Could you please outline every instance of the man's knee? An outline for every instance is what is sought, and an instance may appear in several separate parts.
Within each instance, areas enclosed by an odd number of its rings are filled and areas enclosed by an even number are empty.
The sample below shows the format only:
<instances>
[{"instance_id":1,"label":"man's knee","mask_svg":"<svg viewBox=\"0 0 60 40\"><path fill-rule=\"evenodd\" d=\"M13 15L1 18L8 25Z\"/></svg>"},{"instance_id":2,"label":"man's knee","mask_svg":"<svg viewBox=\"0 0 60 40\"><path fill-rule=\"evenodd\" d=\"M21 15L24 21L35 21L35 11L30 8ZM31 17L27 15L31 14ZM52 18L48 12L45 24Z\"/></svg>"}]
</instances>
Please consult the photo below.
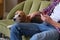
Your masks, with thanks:
<instances>
[{"instance_id":1,"label":"man's knee","mask_svg":"<svg viewBox=\"0 0 60 40\"><path fill-rule=\"evenodd\" d=\"M13 24L10 30L13 30L11 31L18 29L19 25L17 24Z\"/></svg>"},{"instance_id":2,"label":"man's knee","mask_svg":"<svg viewBox=\"0 0 60 40\"><path fill-rule=\"evenodd\" d=\"M59 36L59 33L55 30L49 30L51 31L46 31L39 33L36 34L32 36L33 37L29 40L57 40Z\"/></svg>"}]
</instances>

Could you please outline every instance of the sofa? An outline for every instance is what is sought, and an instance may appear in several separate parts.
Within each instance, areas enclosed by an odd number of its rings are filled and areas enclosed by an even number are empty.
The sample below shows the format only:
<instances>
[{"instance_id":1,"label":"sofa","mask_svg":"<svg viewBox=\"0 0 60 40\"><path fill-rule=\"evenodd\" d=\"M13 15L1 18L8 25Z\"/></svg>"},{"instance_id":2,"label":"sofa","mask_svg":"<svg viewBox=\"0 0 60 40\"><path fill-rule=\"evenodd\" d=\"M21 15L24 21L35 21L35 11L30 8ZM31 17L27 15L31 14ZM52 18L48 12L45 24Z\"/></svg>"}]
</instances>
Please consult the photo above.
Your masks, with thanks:
<instances>
[{"instance_id":1,"label":"sofa","mask_svg":"<svg viewBox=\"0 0 60 40\"><path fill-rule=\"evenodd\" d=\"M21 10L25 12L27 16L30 12L31 13L35 11L39 11L40 10L41 11L45 8L49 6L51 2L46 0L27 0L25 1L24 1L18 4L12 9L11 10L8 14L6 18L7 19L0 20L0 32L5 34L6 36L10 37L10 30L6 27L9 25L14 24L14 21L12 20L15 12L18 10ZM22 39L24 40L28 40L29 38L30 37L26 38L25 36L22 36Z\"/></svg>"}]
</instances>

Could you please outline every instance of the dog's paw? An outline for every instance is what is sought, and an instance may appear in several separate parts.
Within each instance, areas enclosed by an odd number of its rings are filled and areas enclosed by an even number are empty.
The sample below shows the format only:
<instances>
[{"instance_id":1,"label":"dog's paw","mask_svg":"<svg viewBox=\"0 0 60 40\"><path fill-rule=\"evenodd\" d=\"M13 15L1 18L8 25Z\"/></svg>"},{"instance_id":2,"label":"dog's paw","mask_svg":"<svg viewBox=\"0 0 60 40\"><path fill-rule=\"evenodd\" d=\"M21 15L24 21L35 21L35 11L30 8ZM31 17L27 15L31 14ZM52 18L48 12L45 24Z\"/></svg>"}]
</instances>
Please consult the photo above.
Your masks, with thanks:
<instances>
[{"instance_id":1,"label":"dog's paw","mask_svg":"<svg viewBox=\"0 0 60 40\"><path fill-rule=\"evenodd\" d=\"M6 27L10 29L12 26L13 25L10 25Z\"/></svg>"}]
</instances>

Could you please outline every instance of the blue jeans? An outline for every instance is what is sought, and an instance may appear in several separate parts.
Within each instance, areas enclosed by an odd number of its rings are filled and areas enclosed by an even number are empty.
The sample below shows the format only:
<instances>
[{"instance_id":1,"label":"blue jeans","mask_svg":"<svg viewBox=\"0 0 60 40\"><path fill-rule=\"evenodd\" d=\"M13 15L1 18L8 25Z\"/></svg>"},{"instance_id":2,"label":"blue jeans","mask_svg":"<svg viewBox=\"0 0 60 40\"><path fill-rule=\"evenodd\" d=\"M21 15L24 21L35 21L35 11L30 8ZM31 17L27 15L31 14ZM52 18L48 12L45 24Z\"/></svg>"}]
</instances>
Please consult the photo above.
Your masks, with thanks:
<instances>
[{"instance_id":1,"label":"blue jeans","mask_svg":"<svg viewBox=\"0 0 60 40\"><path fill-rule=\"evenodd\" d=\"M30 36L30 37L33 37L30 40L37 40L38 38L35 36L38 32L40 35L44 35L45 34L46 35L46 33L48 33L49 34L51 32L51 34L47 36L47 37L51 35L52 38L56 38L55 35L57 36L57 39L59 34L57 31L52 25L46 23L38 24L37 23L16 23L16 24L13 24L13 26L11 27L11 31L10 31L10 40L22 40L22 35L25 35L25 36ZM52 32L55 32L56 34L55 35L53 35L53 37L52 37L52 34L53 34ZM42 40L44 40L45 38L42 39ZM53 39L50 39L50 40L53 40ZM33 38L35 37L36 39ZM51 30L53 31L51 32ZM56 31L54 31L55 29ZM41 32L42 34L40 34ZM39 38L39 40L41 39ZM47 32L44 31L47 31ZM36 34L34 35L34 34ZM56 35L57 34L57 35ZM33 35L33 36L32 35ZM43 36L44 37L44 36Z\"/></svg>"}]
</instances>

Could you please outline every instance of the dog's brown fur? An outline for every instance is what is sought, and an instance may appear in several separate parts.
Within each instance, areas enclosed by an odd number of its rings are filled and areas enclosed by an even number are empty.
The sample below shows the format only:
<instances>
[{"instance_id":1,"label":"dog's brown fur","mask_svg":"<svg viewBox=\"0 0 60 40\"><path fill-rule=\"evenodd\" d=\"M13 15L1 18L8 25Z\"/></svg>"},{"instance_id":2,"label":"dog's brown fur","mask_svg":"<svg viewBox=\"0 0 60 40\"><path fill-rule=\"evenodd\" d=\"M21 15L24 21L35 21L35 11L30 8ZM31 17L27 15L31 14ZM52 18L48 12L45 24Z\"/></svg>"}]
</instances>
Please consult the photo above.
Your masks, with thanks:
<instances>
[{"instance_id":1,"label":"dog's brown fur","mask_svg":"<svg viewBox=\"0 0 60 40\"><path fill-rule=\"evenodd\" d=\"M42 23L43 21L42 22L40 14L44 14L44 13L39 11L35 11L35 12L29 14L28 16L30 16L31 22L34 23Z\"/></svg>"},{"instance_id":2,"label":"dog's brown fur","mask_svg":"<svg viewBox=\"0 0 60 40\"><path fill-rule=\"evenodd\" d=\"M15 14L14 19L16 19L15 21L20 22L30 22L30 18L22 11L16 11ZM16 14L18 16L15 18ZM20 17L19 18L19 16L20 16Z\"/></svg>"},{"instance_id":3,"label":"dog's brown fur","mask_svg":"<svg viewBox=\"0 0 60 40\"><path fill-rule=\"evenodd\" d=\"M15 15L19 15L15 18L16 20L14 21L21 22L31 22L31 20L35 17L39 18L37 20L39 19L40 20L41 20L40 16L40 12L41 13L43 12L36 11L32 13L27 15L22 11L16 11ZM19 16L20 14L20 18ZM15 16L14 15L14 17L15 17Z\"/></svg>"}]
</instances>

